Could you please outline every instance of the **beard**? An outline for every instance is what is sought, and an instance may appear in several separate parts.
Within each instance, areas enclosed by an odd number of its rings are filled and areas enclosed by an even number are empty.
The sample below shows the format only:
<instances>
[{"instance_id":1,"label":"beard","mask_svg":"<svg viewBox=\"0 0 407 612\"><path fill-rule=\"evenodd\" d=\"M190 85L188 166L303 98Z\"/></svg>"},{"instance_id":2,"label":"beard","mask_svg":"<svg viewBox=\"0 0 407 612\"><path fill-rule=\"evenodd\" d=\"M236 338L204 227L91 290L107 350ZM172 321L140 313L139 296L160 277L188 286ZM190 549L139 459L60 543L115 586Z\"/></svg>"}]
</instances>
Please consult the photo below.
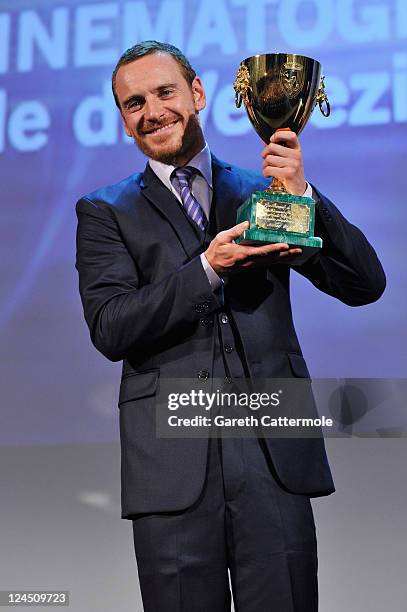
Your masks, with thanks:
<instances>
[{"instance_id":1,"label":"beard","mask_svg":"<svg viewBox=\"0 0 407 612\"><path fill-rule=\"evenodd\" d=\"M141 131L140 135L134 135L133 139L138 148L148 157L154 160L170 165L178 166L182 165L188 161L197 153L201 150L204 145L204 138L197 114L191 114L189 117L180 141L177 139L171 142L171 137L169 143L158 144L151 144L145 141L145 134ZM155 129L177 120L182 122L182 117L174 116L154 125Z\"/></svg>"}]
</instances>

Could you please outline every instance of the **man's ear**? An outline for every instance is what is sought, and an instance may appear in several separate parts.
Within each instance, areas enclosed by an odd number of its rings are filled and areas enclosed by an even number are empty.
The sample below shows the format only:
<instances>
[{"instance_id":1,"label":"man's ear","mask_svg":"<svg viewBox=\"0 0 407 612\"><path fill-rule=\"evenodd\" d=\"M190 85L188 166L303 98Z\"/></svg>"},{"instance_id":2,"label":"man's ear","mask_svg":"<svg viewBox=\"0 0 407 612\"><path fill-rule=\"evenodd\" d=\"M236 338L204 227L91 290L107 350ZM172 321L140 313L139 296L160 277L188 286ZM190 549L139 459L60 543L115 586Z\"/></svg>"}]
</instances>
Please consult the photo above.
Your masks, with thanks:
<instances>
[{"instance_id":1,"label":"man's ear","mask_svg":"<svg viewBox=\"0 0 407 612\"><path fill-rule=\"evenodd\" d=\"M206 96L204 88L202 82L200 78L196 76L193 81L191 86L194 100L195 110L199 112L205 108L206 104Z\"/></svg>"}]
</instances>

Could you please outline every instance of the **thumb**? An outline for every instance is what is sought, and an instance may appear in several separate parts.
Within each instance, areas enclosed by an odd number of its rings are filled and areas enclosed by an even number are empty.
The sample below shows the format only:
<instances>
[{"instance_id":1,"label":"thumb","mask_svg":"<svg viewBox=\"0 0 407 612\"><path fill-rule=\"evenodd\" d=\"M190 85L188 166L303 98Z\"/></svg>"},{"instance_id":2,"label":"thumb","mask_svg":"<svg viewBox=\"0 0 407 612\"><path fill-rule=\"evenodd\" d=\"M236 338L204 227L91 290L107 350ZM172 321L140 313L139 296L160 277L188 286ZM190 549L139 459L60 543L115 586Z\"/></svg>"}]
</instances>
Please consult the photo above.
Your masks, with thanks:
<instances>
[{"instance_id":1,"label":"thumb","mask_svg":"<svg viewBox=\"0 0 407 612\"><path fill-rule=\"evenodd\" d=\"M248 229L250 225L248 221L244 221L229 229L224 232L225 243L226 242L232 242L233 240L241 235L245 229Z\"/></svg>"}]
</instances>

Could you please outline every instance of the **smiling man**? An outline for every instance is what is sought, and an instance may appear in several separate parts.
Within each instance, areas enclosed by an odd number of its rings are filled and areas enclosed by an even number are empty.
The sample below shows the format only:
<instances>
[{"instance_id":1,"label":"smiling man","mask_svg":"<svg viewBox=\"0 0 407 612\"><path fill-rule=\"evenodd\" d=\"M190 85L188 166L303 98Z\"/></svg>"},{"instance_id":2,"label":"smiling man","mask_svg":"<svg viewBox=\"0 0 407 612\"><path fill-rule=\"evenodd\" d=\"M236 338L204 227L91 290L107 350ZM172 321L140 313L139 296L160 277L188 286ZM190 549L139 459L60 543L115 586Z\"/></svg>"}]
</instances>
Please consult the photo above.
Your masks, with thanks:
<instances>
[{"instance_id":1,"label":"smiling man","mask_svg":"<svg viewBox=\"0 0 407 612\"><path fill-rule=\"evenodd\" d=\"M145 612L227 612L231 603L229 571L235 609L241 612L315 612L318 608L316 537L310 497L331 494L334 489L322 439L238 439L165 439L156 437L154 405L160 378L223 378L228 382L239 379L309 377L293 325L289 293L290 266L301 251L280 243L255 247L234 244L246 224L235 225L236 210L254 190L266 188L270 175L281 179L291 194L312 194L316 201L316 234L325 240L322 251L297 269L319 289L354 307L377 300L385 286L384 273L373 249L359 229L349 223L329 200L305 182L300 143L294 133L286 132L267 143L258 162L264 176L216 159L205 140L198 115L205 106L205 89L184 55L172 45L147 40L130 48L119 60L112 77L113 93L126 130L148 159L144 171L82 197L78 202L77 263L84 312L94 346L112 361L124 360L119 400L122 461L122 517L133 521L134 544Z\"/></svg>"},{"instance_id":2,"label":"smiling man","mask_svg":"<svg viewBox=\"0 0 407 612\"><path fill-rule=\"evenodd\" d=\"M113 85L116 101L121 111L127 135L133 138L140 150L148 157L166 164L182 166L205 146L205 142L197 113L205 107L205 94L201 81L191 70L186 68L182 71L172 55L160 52L155 54L142 56L138 61L137 66L133 62L121 64L115 71L113 78Z\"/></svg>"}]
</instances>

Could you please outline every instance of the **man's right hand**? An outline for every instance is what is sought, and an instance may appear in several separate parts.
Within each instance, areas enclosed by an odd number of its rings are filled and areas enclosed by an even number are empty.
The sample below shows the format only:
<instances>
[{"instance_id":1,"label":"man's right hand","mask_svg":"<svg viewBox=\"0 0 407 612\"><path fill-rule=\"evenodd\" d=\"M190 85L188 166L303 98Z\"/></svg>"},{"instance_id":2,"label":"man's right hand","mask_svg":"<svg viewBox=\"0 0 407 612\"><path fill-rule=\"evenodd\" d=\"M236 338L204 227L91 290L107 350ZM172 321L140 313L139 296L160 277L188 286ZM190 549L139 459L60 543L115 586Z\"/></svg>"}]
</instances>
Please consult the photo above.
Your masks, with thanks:
<instances>
[{"instance_id":1,"label":"man's right hand","mask_svg":"<svg viewBox=\"0 0 407 612\"><path fill-rule=\"evenodd\" d=\"M205 256L212 269L219 275L234 271L240 268L261 265L270 265L274 263L283 263L288 256L295 256L302 253L301 248L289 248L289 244L283 243L266 244L263 246L252 246L236 244L233 241L240 236L244 230L249 228L249 222L245 221L227 230L219 232L209 245L208 249L204 253Z\"/></svg>"}]
</instances>

